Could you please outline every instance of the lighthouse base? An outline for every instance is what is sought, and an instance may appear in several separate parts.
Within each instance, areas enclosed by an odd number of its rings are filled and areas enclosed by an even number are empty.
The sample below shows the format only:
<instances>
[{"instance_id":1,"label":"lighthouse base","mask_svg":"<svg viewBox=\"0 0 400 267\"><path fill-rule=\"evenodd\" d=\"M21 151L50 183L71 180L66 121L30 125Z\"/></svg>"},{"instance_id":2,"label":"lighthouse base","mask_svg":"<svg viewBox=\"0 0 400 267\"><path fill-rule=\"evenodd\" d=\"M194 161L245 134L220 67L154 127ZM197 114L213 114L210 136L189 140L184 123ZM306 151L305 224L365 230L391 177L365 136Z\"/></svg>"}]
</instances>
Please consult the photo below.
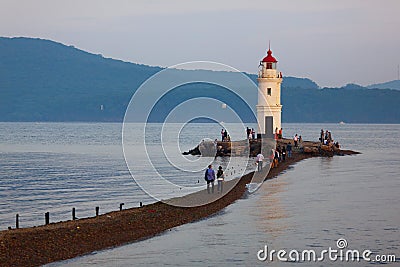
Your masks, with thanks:
<instances>
[{"instance_id":1,"label":"lighthouse base","mask_svg":"<svg viewBox=\"0 0 400 267\"><path fill-rule=\"evenodd\" d=\"M282 107L281 105L272 107L266 106L257 105L257 111L258 129L258 133L260 133L268 138L273 138L275 133L275 128L281 129L281 113Z\"/></svg>"}]
</instances>

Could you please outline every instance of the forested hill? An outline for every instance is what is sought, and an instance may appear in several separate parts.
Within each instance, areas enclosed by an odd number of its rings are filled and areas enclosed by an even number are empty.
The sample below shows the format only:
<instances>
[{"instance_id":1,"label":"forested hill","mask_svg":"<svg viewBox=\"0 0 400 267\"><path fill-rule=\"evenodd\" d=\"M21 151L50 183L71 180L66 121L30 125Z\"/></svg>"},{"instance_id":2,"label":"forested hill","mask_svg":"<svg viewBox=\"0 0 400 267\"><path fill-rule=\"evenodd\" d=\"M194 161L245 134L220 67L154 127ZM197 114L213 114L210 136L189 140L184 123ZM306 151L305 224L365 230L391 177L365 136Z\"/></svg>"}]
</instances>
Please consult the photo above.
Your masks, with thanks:
<instances>
[{"instance_id":1,"label":"forested hill","mask_svg":"<svg viewBox=\"0 0 400 267\"><path fill-rule=\"evenodd\" d=\"M163 69L160 68L120 61L89 53L73 47L47 40L27 38L0 38L0 121L122 121L127 106L135 90L148 78ZM307 78L285 77L282 87L283 122L337 122L342 121L360 123L400 123L400 112L397 106L400 101L400 90L369 89L356 85L348 85L342 88L319 88L317 84ZM249 104L255 109L257 95L255 91L249 98ZM196 84L188 87L188 90L198 90L205 85ZM228 75L227 73L209 71L214 75ZM248 75L252 80L256 82L256 75ZM185 75L191 75L191 71L185 71ZM243 92L248 93L247 88L243 88ZM178 94L176 101L180 102ZM157 121L158 117L152 118ZM181 119L176 117L177 122Z\"/></svg>"}]
</instances>

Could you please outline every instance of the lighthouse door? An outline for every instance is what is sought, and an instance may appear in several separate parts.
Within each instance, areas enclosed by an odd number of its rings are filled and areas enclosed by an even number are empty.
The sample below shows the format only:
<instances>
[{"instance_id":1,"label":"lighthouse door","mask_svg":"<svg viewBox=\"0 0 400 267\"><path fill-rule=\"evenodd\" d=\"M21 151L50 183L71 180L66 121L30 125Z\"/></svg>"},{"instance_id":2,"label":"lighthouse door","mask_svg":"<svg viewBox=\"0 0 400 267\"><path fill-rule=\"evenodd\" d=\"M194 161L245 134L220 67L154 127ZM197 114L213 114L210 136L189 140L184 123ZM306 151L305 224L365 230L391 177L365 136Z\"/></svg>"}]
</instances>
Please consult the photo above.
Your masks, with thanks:
<instances>
[{"instance_id":1,"label":"lighthouse door","mask_svg":"<svg viewBox=\"0 0 400 267\"><path fill-rule=\"evenodd\" d=\"M266 116L265 119L265 133L267 138L272 138L274 137L273 124L273 116Z\"/></svg>"}]
</instances>

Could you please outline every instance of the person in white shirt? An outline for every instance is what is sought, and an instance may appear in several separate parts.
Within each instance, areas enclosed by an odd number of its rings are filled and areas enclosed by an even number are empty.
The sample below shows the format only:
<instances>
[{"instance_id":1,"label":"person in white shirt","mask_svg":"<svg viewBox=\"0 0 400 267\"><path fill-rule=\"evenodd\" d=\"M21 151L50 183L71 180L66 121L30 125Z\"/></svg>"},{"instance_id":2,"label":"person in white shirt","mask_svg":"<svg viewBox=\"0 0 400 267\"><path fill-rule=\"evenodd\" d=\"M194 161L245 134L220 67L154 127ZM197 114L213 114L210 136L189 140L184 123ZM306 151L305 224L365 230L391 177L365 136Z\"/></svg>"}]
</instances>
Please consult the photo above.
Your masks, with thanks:
<instances>
[{"instance_id":1,"label":"person in white shirt","mask_svg":"<svg viewBox=\"0 0 400 267\"><path fill-rule=\"evenodd\" d=\"M298 136L296 133L293 139L294 141L294 147L298 147Z\"/></svg>"},{"instance_id":2,"label":"person in white shirt","mask_svg":"<svg viewBox=\"0 0 400 267\"><path fill-rule=\"evenodd\" d=\"M258 166L258 171L261 172L262 170L264 157L260 152L256 157L256 163Z\"/></svg>"}]
</instances>

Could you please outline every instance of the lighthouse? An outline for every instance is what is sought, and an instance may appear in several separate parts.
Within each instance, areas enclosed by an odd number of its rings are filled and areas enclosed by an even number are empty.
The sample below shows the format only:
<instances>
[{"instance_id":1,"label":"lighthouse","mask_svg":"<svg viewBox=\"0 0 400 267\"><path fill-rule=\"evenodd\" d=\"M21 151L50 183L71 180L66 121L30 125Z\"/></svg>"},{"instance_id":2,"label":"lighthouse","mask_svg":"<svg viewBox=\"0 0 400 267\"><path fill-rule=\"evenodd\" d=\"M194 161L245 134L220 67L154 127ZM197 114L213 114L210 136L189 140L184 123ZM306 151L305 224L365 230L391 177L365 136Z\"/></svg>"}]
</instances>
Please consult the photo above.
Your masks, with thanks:
<instances>
[{"instance_id":1,"label":"lighthouse","mask_svg":"<svg viewBox=\"0 0 400 267\"><path fill-rule=\"evenodd\" d=\"M281 92L282 74L277 69L277 62L276 58L272 56L272 52L269 47L267 52L267 56L260 61L258 77L258 103L256 107L257 111L258 128L258 132L268 138L273 138L276 128L281 129L281 115L282 107L280 99Z\"/></svg>"}]
</instances>

